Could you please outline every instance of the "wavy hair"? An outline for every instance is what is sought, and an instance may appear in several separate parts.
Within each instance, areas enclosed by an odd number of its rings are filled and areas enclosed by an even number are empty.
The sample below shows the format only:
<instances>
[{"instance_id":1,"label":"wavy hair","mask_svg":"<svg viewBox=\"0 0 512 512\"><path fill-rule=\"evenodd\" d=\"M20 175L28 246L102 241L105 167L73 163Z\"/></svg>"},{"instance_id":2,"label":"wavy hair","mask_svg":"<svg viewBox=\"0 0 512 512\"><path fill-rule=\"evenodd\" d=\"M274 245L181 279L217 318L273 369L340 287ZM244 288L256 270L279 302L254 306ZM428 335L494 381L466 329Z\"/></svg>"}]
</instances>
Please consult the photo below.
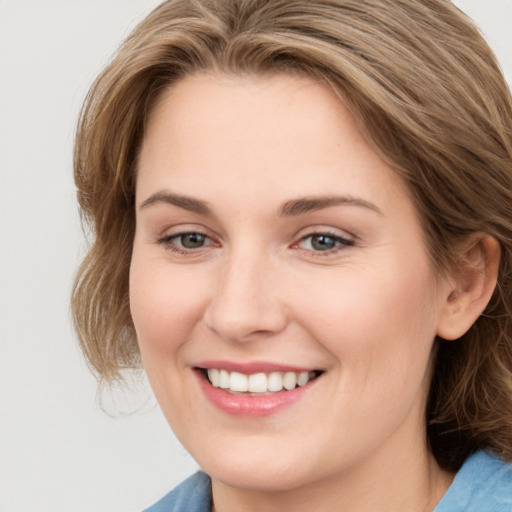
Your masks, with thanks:
<instances>
[{"instance_id":1,"label":"wavy hair","mask_svg":"<svg viewBox=\"0 0 512 512\"><path fill-rule=\"evenodd\" d=\"M485 312L462 338L453 342L437 339L432 381L426 414L427 436L431 451L442 468L456 471L468 454L478 449L489 449L512 461L512 105L510 93L493 54L472 21L447 0L170 0L160 5L140 23L90 89L79 119L74 156L74 172L82 218L92 235L92 244L75 277L72 300L73 319L81 346L92 369L104 383L122 379L122 369L140 366L140 358L129 308L128 278L135 223L134 198L138 154L148 114L162 91L192 72L212 70L235 74L300 73L322 81L334 90L352 111L370 143L405 181L420 215L431 259L437 272L445 272L455 265L454 247L459 239L481 231L499 240L501 255L497 288Z\"/></svg>"}]
</instances>

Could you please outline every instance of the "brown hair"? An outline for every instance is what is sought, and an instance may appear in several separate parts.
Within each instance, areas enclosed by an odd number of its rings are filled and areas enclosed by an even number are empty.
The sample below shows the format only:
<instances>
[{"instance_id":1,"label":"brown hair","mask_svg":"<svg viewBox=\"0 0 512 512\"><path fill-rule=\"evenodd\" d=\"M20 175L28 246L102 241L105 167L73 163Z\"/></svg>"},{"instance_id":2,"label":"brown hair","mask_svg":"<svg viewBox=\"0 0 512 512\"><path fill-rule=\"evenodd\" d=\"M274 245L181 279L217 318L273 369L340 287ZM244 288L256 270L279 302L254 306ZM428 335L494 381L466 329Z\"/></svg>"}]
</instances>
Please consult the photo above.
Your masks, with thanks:
<instances>
[{"instance_id":1,"label":"brown hair","mask_svg":"<svg viewBox=\"0 0 512 512\"><path fill-rule=\"evenodd\" d=\"M129 309L128 278L135 224L134 197L137 157L148 113L161 92L187 74L214 69L229 73L297 72L319 79L334 89L353 112L369 140L407 184L421 216L432 261L440 273L453 266L455 241L476 232L485 232L500 241L501 257L497 289L483 315L461 339L454 341L436 340L436 357L427 411L427 431L430 448L443 469L456 470L469 453L485 447L512 461L512 104L509 91L493 54L471 21L447 0L170 0L157 7L135 30L91 88L80 116L75 151L75 177L83 220L92 229L92 245L77 274L72 299L75 326L83 350L93 370L107 383L121 378L121 369L140 366L140 358Z\"/></svg>"}]
</instances>

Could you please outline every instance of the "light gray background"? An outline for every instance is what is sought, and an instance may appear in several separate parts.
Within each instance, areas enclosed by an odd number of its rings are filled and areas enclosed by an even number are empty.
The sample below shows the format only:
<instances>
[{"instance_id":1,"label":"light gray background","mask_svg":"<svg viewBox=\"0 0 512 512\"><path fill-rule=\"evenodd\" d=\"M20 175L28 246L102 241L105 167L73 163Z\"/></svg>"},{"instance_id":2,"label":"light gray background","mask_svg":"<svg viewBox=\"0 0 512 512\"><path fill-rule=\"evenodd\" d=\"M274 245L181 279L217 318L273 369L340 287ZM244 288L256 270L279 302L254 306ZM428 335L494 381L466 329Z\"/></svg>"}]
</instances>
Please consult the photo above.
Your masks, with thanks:
<instances>
[{"instance_id":1,"label":"light gray background","mask_svg":"<svg viewBox=\"0 0 512 512\"><path fill-rule=\"evenodd\" d=\"M73 135L78 111L88 86L130 29L159 1L155 0L0 0L0 341L0 512L136 512L153 502L197 467L173 436L144 384L138 393L115 393L111 400L123 410L141 409L136 414L114 419L101 412L96 395L96 385L78 351L70 325L68 304L72 275L84 246L79 226L72 179L71 155ZM512 0L457 0L457 4L477 20L498 56L510 83L512 75Z\"/></svg>"}]
</instances>

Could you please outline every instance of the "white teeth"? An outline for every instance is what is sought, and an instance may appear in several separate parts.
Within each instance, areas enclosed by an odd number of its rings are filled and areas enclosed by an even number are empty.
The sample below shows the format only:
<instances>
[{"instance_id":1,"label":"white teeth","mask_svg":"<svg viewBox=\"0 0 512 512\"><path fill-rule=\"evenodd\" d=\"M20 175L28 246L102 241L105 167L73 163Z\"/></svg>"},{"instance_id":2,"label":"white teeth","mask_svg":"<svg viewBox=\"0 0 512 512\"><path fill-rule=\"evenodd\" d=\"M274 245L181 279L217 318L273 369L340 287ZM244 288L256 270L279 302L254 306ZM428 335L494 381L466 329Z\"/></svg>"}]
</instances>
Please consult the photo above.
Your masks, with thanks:
<instances>
[{"instance_id":1,"label":"white teeth","mask_svg":"<svg viewBox=\"0 0 512 512\"><path fill-rule=\"evenodd\" d=\"M229 390L237 392L248 392L248 376L237 372L231 372L229 382Z\"/></svg>"},{"instance_id":2,"label":"white teeth","mask_svg":"<svg viewBox=\"0 0 512 512\"><path fill-rule=\"evenodd\" d=\"M219 377L219 382L218 387L222 388L223 389L229 389L230 385L230 377L229 373L225 370L220 370Z\"/></svg>"},{"instance_id":3,"label":"white teeth","mask_svg":"<svg viewBox=\"0 0 512 512\"><path fill-rule=\"evenodd\" d=\"M221 369L211 368L207 370L208 379L213 386L232 392L246 392L255 393L278 392L284 390L292 390L298 386L303 386L316 376L315 372L310 372L306 371L300 372L272 372L268 374L261 372L248 375L237 372L231 372Z\"/></svg>"},{"instance_id":4,"label":"white teeth","mask_svg":"<svg viewBox=\"0 0 512 512\"><path fill-rule=\"evenodd\" d=\"M284 376L283 381L283 385L285 389L290 390L294 389L296 387L297 381L297 377L296 373L292 372L286 372Z\"/></svg>"},{"instance_id":5,"label":"white teeth","mask_svg":"<svg viewBox=\"0 0 512 512\"><path fill-rule=\"evenodd\" d=\"M268 383L268 391L275 392L281 391L283 388L283 378L282 373L278 372L273 372L269 374Z\"/></svg>"},{"instance_id":6,"label":"white teeth","mask_svg":"<svg viewBox=\"0 0 512 512\"><path fill-rule=\"evenodd\" d=\"M297 380L297 385L300 386L304 386L309 380L309 372L305 371L299 374Z\"/></svg>"},{"instance_id":7,"label":"white teeth","mask_svg":"<svg viewBox=\"0 0 512 512\"><path fill-rule=\"evenodd\" d=\"M220 371L217 369L211 368L213 369L208 369L207 373L210 381L214 387L219 387L219 375Z\"/></svg>"},{"instance_id":8,"label":"white teeth","mask_svg":"<svg viewBox=\"0 0 512 512\"><path fill-rule=\"evenodd\" d=\"M267 376L263 373L256 373L258 374L253 374L249 376L248 381L248 392L267 392Z\"/></svg>"}]
</instances>

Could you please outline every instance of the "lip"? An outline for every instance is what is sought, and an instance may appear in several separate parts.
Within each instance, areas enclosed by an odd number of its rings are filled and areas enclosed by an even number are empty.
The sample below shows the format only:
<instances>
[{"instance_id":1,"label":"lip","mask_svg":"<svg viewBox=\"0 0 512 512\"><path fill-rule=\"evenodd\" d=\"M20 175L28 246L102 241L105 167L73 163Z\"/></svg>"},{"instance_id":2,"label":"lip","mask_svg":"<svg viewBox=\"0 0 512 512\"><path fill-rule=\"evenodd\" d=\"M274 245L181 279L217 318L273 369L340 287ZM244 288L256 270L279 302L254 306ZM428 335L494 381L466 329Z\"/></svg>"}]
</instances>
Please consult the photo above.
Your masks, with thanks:
<instances>
[{"instance_id":1,"label":"lip","mask_svg":"<svg viewBox=\"0 0 512 512\"><path fill-rule=\"evenodd\" d=\"M301 372L309 369L280 364L251 362L242 364L224 361L203 361L194 368L194 373L201 389L208 400L218 409L223 412L236 417L257 418L271 415L301 400L311 389L316 383L319 377L310 381L305 385L289 391L285 390L264 395L242 395L232 394L222 389L212 386L205 377L202 370L210 368L224 369L228 371L235 371L245 374L249 374L262 372L267 373L274 371L284 372L288 371Z\"/></svg>"},{"instance_id":2,"label":"lip","mask_svg":"<svg viewBox=\"0 0 512 512\"><path fill-rule=\"evenodd\" d=\"M206 370L213 368L226 370L229 372L237 372L248 375L256 373L285 372L295 372L299 373L305 371L313 371L317 368L311 368L288 365L261 361L257 361L240 363L224 360L209 360L207 361L203 361L195 365L195 367Z\"/></svg>"}]
</instances>

